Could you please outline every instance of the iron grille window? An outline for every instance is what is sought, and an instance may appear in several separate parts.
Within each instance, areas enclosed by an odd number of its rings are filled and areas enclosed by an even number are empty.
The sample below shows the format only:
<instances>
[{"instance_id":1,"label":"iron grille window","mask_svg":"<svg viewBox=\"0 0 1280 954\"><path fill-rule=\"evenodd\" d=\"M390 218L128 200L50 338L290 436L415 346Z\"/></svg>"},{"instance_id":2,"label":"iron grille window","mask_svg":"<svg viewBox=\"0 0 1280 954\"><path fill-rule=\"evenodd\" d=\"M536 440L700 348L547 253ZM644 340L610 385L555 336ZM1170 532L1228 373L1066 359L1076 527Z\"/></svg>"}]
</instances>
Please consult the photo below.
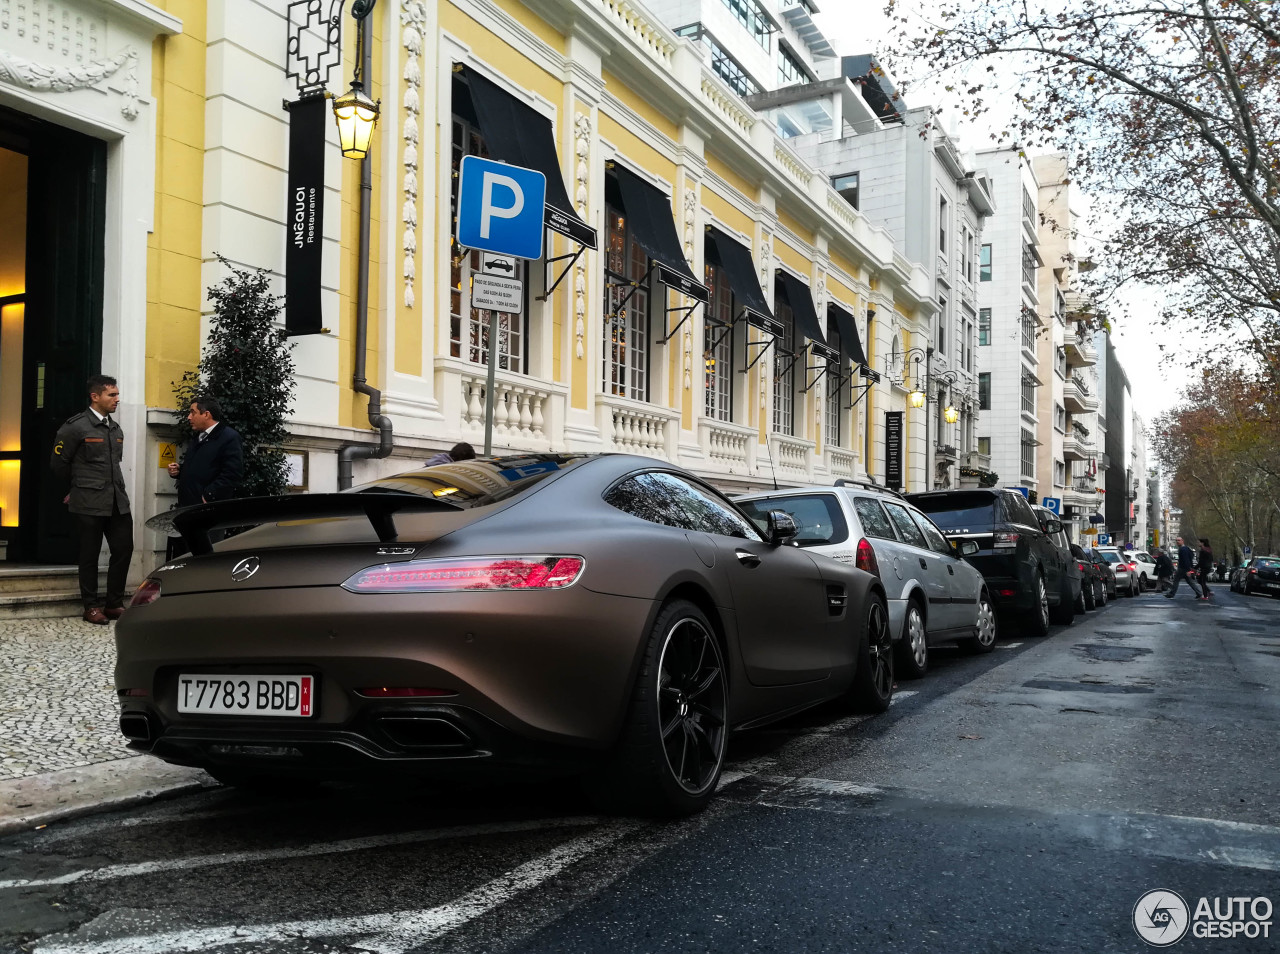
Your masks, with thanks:
<instances>
[{"instance_id":1,"label":"iron grille window","mask_svg":"<svg viewBox=\"0 0 1280 954\"><path fill-rule=\"evenodd\" d=\"M1031 250L1030 246L1024 245L1022 253L1022 277L1024 282L1033 288L1036 283L1036 273L1037 263L1034 252Z\"/></svg>"},{"instance_id":2,"label":"iron grille window","mask_svg":"<svg viewBox=\"0 0 1280 954\"><path fill-rule=\"evenodd\" d=\"M979 277L980 281L992 281L992 244L982 244L980 253Z\"/></svg>"},{"instance_id":3,"label":"iron grille window","mask_svg":"<svg viewBox=\"0 0 1280 954\"><path fill-rule=\"evenodd\" d=\"M989 410L991 407L991 372L984 372L978 374L979 410Z\"/></svg>"},{"instance_id":4,"label":"iron grille window","mask_svg":"<svg viewBox=\"0 0 1280 954\"><path fill-rule=\"evenodd\" d=\"M783 330L776 338L773 349L774 356L773 430L779 434L794 435L794 415L795 367L798 362L793 361L795 336L793 311L790 305L784 301L778 300L775 305L776 318L782 323Z\"/></svg>"},{"instance_id":5,"label":"iron grille window","mask_svg":"<svg viewBox=\"0 0 1280 954\"><path fill-rule=\"evenodd\" d=\"M1036 221L1037 217L1036 204L1029 192L1024 189L1023 196L1023 210L1024 218L1034 233L1036 229Z\"/></svg>"},{"instance_id":6,"label":"iron grille window","mask_svg":"<svg viewBox=\"0 0 1280 954\"><path fill-rule=\"evenodd\" d=\"M1033 433L1025 429L1021 429L1021 477L1034 479L1036 466L1035 455L1036 440Z\"/></svg>"},{"instance_id":7,"label":"iron grille window","mask_svg":"<svg viewBox=\"0 0 1280 954\"><path fill-rule=\"evenodd\" d=\"M645 285L631 285L643 281L648 271L648 256L630 234L624 216L613 207L607 207L608 232L605 253L605 361L603 390L607 393L640 401L648 401L649 291Z\"/></svg>"},{"instance_id":8,"label":"iron grille window","mask_svg":"<svg viewBox=\"0 0 1280 954\"><path fill-rule=\"evenodd\" d=\"M1036 411L1035 390L1035 380L1024 372L1021 383L1021 401L1022 413L1034 416Z\"/></svg>"},{"instance_id":9,"label":"iron grille window","mask_svg":"<svg viewBox=\"0 0 1280 954\"><path fill-rule=\"evenodd\" d=\"M984 308L979 310L978 329L978 346L989 346L991 343L991 308ZM988 250L991 246L984 246Z\"/></svg>"},{"instance_id":10,"label":"iron grille window","mask_svg":"<svg viewBox=\"0 0 1280 954\"><path fill-rule=\"evenodd\" d=\"M1021 317L1022 345L1024 348L1034 353L1036 350L1036 328L1037 324L1035 316L1029 309L1024 308Z\"/></svg>"},{"instance_id":11,"label":"iron grille window","mask_svg":"<svg viewBox=\"0 0 1280 954\"><path fill-rule=\"evenodd\" d=\"M708 317L704 327L705 413L709 419L728 422L732 420L733 341L732 325L733 315L732 292L724 269L708 265L705 269L705 282L711 296L706 308Z\"/></svg>"},{"instance_id":12,"label":"iron grille window","mask_svg":"<svg viewBox=\"0 0 1280 954\"><path fill-rule=\"evenodd\" d=\"M450 304L450 354L478 364L488 364L490 322L492 310L470 308L470 291L472 276L480 273L480 253L472 250L463 254L454 241L451 249ZM498 312L497 368L522 374L526 372L525 342L527 329L524 316ZM483 138L477 129L463 118L454 115L452 122L452 163L451 208L456 221L458 173L461 160L465 155L489 156ZM527 288L527 263L523 260L516 260L514 277Z\"/></svg>"}]
</instances>

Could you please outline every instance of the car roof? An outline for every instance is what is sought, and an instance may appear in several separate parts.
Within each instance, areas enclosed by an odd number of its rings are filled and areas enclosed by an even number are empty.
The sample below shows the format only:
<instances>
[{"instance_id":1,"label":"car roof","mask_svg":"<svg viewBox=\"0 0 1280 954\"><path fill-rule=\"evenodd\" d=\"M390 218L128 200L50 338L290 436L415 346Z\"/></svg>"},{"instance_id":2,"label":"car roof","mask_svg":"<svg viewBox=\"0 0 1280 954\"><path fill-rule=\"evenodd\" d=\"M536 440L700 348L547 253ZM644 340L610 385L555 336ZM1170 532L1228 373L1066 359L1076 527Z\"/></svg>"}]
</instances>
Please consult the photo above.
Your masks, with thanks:
<instances>
[{"instance_id":1,"label":"car roof","mask_svg":"<svg viewBox=\"0 0 1280 954\"><path fill-rule=\"evenodd\" d=\"M762 499L769 499L780 496L808 495L833 492L860 493L876 496L890 497L902 501L902 495L882 487L867 485L860 483L844 485L840 484L776 489L744 493L734 497L734 501L748 501Z\"/></svg>"}]
</instances>

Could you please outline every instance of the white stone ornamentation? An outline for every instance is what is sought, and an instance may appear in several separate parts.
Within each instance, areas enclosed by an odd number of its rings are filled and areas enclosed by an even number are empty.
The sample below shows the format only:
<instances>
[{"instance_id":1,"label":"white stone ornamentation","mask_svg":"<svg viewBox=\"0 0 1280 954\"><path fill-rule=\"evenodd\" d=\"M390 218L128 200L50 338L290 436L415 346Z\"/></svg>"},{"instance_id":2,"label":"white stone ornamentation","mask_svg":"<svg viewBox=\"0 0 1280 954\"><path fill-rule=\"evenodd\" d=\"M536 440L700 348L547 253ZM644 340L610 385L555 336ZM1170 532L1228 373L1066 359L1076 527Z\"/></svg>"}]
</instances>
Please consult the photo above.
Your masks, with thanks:
<instances>
[{"instance_id":1,"label":"white stone ornamentation","mask_svg":"<svg viewBox=\"0 0 1280 954\"><path fill-rule=\"evenodd\" d=\"M403 236L403 299L406 310L415 307L415 293L418 211L418 159L419 117L421 98L423 36L426 20L426 9L421 0L408 0L401 9L402 43L406 56L403 74L405 85L402 97L403 118L402 127L403 151L402 155L404 204L402 212Z\"/></svg>"},{"instance_id":2,"label":"white stone ornamentation","mask_svg":"<svg viewBox=\"0 0 1280 954\"><path fill-rule=\"evenodd\" d=\"M586 113L578 113L574 121L575 143L575 204L579 217L584 221L588 221L589 174L592 127L590 116ZM584 338L587 303L587 277L585 261L580 257L575 268L574 287L575 341L575 356L579 361L585 358Z\"/></svg>"},{"instance_id":3,"label":"white stone ornamentation","mask_svg":"<svg viewBox=\"0 0 1280 954\"><path fill-rule=\"evenodd\" d=\"M114 57L73 65L48 65L23 58L0 48L0 82L38 92L65 93L97 86L124 69L124 77L122 115L129 120L135 120L138 114L138 79L137 74L138 58L135 48L127 47Z\"/></svg>"}]
</instances>

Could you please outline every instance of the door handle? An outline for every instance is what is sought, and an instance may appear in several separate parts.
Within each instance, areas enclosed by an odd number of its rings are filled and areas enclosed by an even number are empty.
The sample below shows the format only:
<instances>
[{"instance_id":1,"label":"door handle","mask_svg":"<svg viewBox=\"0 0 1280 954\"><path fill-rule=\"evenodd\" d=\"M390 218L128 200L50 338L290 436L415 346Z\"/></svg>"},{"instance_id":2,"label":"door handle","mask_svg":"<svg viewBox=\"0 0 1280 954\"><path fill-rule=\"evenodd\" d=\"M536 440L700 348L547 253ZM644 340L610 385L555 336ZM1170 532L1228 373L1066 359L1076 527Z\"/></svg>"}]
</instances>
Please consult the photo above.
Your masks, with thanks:
<instances>
[{"instance_id":1,"label":"door handle","mask_svg":"<svg viewBox=\"0 0 1280 954\"><path fill-rule=\"evenodd\" d=\"M922 569L927 569L927 561L923 558L919 558L919 564Z\"/></svg>"},{"instance_id":2,"label":"door handle","mask_svg":"<svg viewBox=\"0 0 1280 954\"><path fill-rule=\"evenodd\" d=\"M954 576L954 572L953 568L949 565L947 566L948 574Z\"/></svg>"},{"instance_id":3,"label":"door handle","mask_svg":"<svg viewBox=\"0 0 1280 954\"><path fill-rule=\"evenodd\" d=\"M759 565L761 561L759 556L749 551L742 549L735 549L735 555L740 562L746 567L753 568Z\"/></svg>"}]
</instances>

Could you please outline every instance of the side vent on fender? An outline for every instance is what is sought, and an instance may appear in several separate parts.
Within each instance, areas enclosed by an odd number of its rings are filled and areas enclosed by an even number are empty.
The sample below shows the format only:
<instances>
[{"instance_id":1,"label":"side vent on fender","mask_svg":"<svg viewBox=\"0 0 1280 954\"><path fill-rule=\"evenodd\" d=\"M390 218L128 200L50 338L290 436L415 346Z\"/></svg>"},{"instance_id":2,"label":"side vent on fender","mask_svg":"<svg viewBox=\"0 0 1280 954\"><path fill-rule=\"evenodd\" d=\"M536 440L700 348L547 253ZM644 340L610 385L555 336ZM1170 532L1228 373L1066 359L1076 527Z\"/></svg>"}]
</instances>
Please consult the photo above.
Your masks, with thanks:
<instances>
[{"instance_id":1,"label":"side vent on fender","mask_svg":"<svg viewBox=\"0 0 1280 954\"><path fill-rule=\"evenodd\" d=\"M828 584L826 588L828 614L833 617L843 616L847 607L848 597L844 586L836 584Z\"/></svg>"}]
</instances>

